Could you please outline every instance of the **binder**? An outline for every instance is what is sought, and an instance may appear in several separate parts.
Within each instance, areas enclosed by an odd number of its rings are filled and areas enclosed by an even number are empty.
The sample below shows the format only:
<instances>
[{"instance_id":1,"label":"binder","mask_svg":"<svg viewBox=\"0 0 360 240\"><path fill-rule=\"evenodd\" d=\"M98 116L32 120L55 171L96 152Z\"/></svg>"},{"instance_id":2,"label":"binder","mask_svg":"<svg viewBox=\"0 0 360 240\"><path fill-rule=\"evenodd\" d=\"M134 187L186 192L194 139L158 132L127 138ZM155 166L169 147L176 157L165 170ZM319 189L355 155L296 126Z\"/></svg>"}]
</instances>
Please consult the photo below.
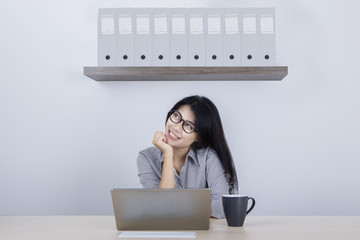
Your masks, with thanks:
<instances>
[{"instance_id":1,"label":"binder","mask_svg":"<svg viewBox=\"0 0 360 240\"><path fill-rule=\"evenodd\" d=\"M260 28L259 35L259 46L258 44L259 57L258 66L275 66L276 62L275 36L275 8L259 8L259 24Z\"/></svg>"},{"instance_id":2,"label":"binder","mask_svg":"<svg viewBox=\"0 0 360 240\"><path fill-rule=\"evenodd\" d=\"M239 18L240 14L240 9L224 9L224 24L223 45L224 49L223 50L223 66L241 66L241 60L240 51L241 53L240 44L240 22Z\"/></svg>"},{"instance_id":3,"label":"binder","mask_svg":"<svg viewBox=\"0 0 360 240\"><path fill-rule=\"evenodd\" d=\"M206 66L223 66L223 21L222 14L221 10L217 9L207 9L206 12L206 61L205 59Z\"/></svg>"},{"instance_id":4,"label":"binder","mask_svg":"<svg viewBox=\"0 0 360 240\"><path fill-rule=\"evenodd\" d=\"M194 8L192 9L188 9L187 14L187 36L188 36L187 40L188 48L187 52L188 58L188 66L205 66L205 56L206 58L205 50L205 46L206 42L205 41L206 37L205 34L205 17L206 13L204 9L198 8Z\"/></svg>"},{"instance_id":5,"label":"binder","mask_svg":"<svg viewBox=\"0 0 360 240\"><path fill-rule=\"evenodd\" d=\"M135 26L135 35L134 40L135 46L134 50L135 64L137 66L151 66L152 58L152 38L150 28L150 17L151 9L143 9L139 8L134 10Z\"/></svg>"},{"instance_id":6,"label":"binder","mask_svg":"<svg viewBox=\"0 0 360 240\"><path fill-rule=\"evenodd\" d=\"M187 66L187 36L186 25L187 27L186 20L187 22L186 15L186 8L180 8L178 9L173 9L169 10L170 14L169 20L170 24L169 23L170 29L170 66Z\"/></svg>"},{"instance_id":7,"label":"binder","mask_svg":"<svg viewBox=\"0 0 360 240\"><path fill-rule=\"evenodd\" d=\"M242 9L241 24L242 28L241 35L241 62L243 66L254 66L258 65L258 49L257 51L258 45L258 16L257 9L253 8L249 9Z\"/></svg>"},{"instance_id":8,"label":"binder","mask_svg":"<svg viewBox=\"0 0 360 240\"><path fill-rule=\"evenodd\" d=\"M99 9L98 18L98 66L115 66L117 61L116 60L116 23L115 19L116 13L115 9Z\"/></svg>"},{"instance_id":9,"label":"binder","mask_svg":"<svg viewBox=\"0 0 360 240\"><path fill-rule=\"evenodd\" d=\"M116 53L117 51L117 66L133 66L135 62L134 59L134 47L135 49L134 42L134 24L133 9L129 8L124 8L120 9L117 9L117 15L116 19L118 24L117 45L116 43L117 48Z\"/></svg>"},{"instance_id":10,"label":"binder","mask_svg":"<svg viewBox=\"0 0 360 240\"><path fill-rule=\"evenodd\" d=\"M169 24L168 15L168 9L162 8L164 9L153 9L151 13L151 22L152 44L152 66L169 66L169 54L170 48L169 50L170 44L169 33L168 22Z\"/></svg>"}]
</instances>

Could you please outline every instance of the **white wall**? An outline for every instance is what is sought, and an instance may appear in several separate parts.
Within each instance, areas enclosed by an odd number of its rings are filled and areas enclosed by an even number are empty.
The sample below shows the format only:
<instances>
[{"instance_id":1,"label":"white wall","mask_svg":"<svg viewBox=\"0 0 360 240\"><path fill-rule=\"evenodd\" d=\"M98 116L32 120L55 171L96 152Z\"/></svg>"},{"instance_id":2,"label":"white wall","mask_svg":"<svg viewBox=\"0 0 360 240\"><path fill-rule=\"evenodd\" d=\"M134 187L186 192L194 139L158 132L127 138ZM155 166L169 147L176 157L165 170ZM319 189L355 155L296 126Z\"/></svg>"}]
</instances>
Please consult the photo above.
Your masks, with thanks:
<instances>
[{"instance_id":1,"label":"white wall","mask_svg":"<svg viewBox=\"0 0 360 240\"><path fill-rule=\"evenodd\" d=\"M13 0L0 2L0 214L18 215L67 214L112 214L110 187L141 187L138 181L136 163L138 151L150 146L154 130L163 129L166 114L176 101L191 94L206 95L218 106L237 169L242 193L254 196L258 202L253 215L360 215L360 177L358 173L360 166L360 101L359 60L360 56L359 1L354 0L242 1L198 1L192 0L164 1L84 1ZM97 9L103 7L277 7L277 63L289 66L289 74L282 82L96 82L82 75L83 66L95 66L97 62ZM144 116L150 116L145 122Z\"/></svg>"}]
</instances>

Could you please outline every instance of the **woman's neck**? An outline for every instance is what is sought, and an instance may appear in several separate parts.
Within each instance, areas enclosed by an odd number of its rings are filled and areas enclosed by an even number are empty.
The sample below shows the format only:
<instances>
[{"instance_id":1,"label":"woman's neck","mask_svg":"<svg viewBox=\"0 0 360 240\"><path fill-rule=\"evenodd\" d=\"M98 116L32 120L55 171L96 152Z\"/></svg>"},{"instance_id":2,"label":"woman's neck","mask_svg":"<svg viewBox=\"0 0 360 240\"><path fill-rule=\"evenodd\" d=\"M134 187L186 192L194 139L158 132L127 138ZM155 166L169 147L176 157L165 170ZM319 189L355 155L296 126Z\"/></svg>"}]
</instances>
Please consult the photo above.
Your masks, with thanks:
<instances>
[{"instance_id":1,"label":"woman's neck","mask_svg":"<svg viewBox=\"0 0 360 240\"><path fill-rule=\"evenodd\" d=\"M174 153L173 158L174 162L184 162L188 153L190 149L191 148L186 149L186 148L175 149L174 147L173 152Z\"/></svg>"},{"instance_id":2,"label":"woman's neck","mask_svg":"<svg viewBox=\"0 0 360 240\"><path fill-rule=\"evenodd\" d=\"M173 159L174 168L178 174L180 174L181 168L184 166L186 157L190 149L191 148L186 149L187 148L183 149L173 149L173 154L174 152Z\"/></svg>"}]
</instances>

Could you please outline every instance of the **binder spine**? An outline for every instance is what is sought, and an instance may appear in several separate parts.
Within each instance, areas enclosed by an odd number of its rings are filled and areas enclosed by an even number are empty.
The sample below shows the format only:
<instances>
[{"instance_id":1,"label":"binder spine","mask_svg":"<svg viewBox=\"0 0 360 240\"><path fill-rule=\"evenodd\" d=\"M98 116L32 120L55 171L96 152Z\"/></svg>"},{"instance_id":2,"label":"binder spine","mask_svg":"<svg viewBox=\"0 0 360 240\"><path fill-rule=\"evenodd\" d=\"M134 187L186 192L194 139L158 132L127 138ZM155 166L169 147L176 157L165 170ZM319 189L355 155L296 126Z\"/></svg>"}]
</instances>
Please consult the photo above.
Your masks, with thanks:
<instances>
[{"instance_id":1,"label":"binder spine","mask_svg":"<svg viewBox=\"0 0 360 240\"><path fill-rule=\"evenodd\" d=\"M208 9L206 15L206 66L223 66L223 25L224 27L223 19L223 15L221 10L217 9Z\"/></svg>"},{"instance_id":2,"label":"binder spine","mask_svg":"<svg viewBox=\"0 0 360 240\"><path fill-rule=\"evenodd\" d=\"M118 26L118 33L116 38L117 46L116 52L117 54L117 66L134 66L135 62L134 53L135 44L134 35L135 30L134 25L134 18L133 9L129 8L127 9L117 9L116 19Z\"/></svg>"},{"instance_id":3,"label":"binder spine","mask_svg":"<svg viewBox=\"0 0 360 240\"><path fill-rule=\"evenodd\" d=\"M205 26L205 13L204 9L198 8L196 9L188 9L187 16L187 36L188 47L187 51L188 55L188 66L205 66L206 48L205 50L206 45Z\"/></svg>"},{"instance_id":4,"label":"binder spine","mask_svg":"<svg viewBox=\"0 0 360 240\"><path fill-rule=\"evenodd\" d=\"M152 66L168 66L170 58L169 57L170 49L169 26L169 22L168 9L153 9L151 12L151 20L150 25L151 23L152 46Z\"/></svg>"},{"instance_id":5,"label":"binder spine","mask_svg":"<svg viewBox=\"0 0 360 240\"><path fill-rule=\"evenodd\" d=\"M258 44L259 57L258 66L275 66L276 61L275 46L275 8L260 8L259 11L259 46Z\"/></svg>"},{"instance_id":6,"label":"binder spine","mask_svg":"<svg viewBox=\"0 0 360 240\"><path fill-rule=\"evenodd\" d=\"M170 26L170 66L187 66L187 48L188 50L187 41L187 36L186 25L187 27L186 8L182 9L171 9L169 18L170 22L169 28Z\"/></svg>"},{"instance_id":7,"label":"binder spine","mask_svg":"<svg viewBox=\"0 0 360 240\"><path fill-rule=\"evenodd\" d=\"M98 20L98 66L116 66L116 46L117 24L115 20L116 14L115 9L99 9Z\"/></svg>"},{"instance_id":8,"label":"binder spine","mask_svg":"<svg viewBox=\"0 0 360 240\"><path fill-rule=\"evenodd\" d=\"M146 9L138 9L134 10L135 17L135 44L134 51L135 65L140 66L152 66L152 39L150 25L150 19L151 9L144 8Z\"/></svg>"}]
</instances>

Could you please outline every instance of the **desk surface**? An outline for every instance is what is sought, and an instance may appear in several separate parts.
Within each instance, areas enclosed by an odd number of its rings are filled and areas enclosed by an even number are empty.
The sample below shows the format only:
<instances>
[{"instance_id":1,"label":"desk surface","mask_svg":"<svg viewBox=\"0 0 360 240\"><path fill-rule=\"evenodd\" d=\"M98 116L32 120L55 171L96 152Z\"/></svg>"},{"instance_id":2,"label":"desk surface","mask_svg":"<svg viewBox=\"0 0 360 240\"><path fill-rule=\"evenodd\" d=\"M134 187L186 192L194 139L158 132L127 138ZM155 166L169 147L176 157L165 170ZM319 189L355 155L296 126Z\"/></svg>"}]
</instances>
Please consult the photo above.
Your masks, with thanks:
<instances>
[{"instance_id":1,"label":"desk surface","mask_svg":"<svg viewBox=\"0 0 360 240\"><path fill-rule=\"evenodd\" d=\"M278 240L285 239L317 240L322 239L331 240L333 239L360 240L360 216L336 217L276 217L268 216L264 217L256 216L248 216L243 227L227 227L226 220L210 219L210 229L207 231L202 230L197 232L197 239L231 239L252 240L265 239L269 240L274 239ZM119 240L118 236L120 232L116 230L115 221L113 216L0 216L0 239L13 240L50 240L64 239L69 240L115 240Z\"/></svg>"}]
</instances>

